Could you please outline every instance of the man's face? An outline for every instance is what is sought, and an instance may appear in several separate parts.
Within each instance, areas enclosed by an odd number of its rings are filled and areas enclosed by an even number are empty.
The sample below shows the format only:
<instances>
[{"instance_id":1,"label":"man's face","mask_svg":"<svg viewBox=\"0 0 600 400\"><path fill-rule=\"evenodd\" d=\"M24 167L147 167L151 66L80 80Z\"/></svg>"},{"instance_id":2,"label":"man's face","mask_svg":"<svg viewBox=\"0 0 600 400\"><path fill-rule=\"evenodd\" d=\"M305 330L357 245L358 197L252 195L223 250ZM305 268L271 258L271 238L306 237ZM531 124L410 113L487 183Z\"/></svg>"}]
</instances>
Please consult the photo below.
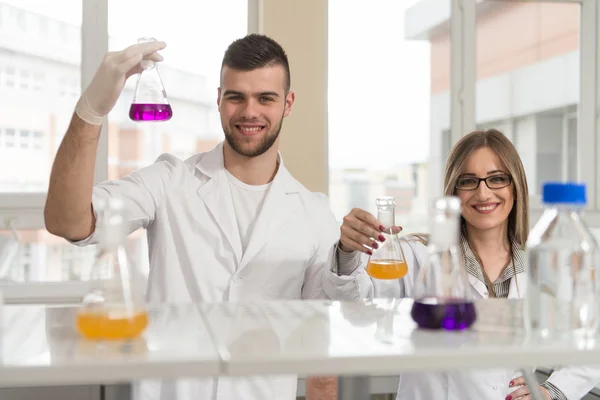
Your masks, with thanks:
<instances>
[{"instance_id":1,"label":"man's face","mask_svg":"<svg viewBox=\"0 0 600 400\"><path fill-rule=\"evenodd\" d=\"M281 129L283 118L290 114L295 98L294 92L285 93L285 84L286 80L285 69L280 64L247 71L236 70L224 65L221 75L221 86L218 91L218 98L217 102L220 114L221 122L227 142L236 153L248 157L257 157L269 150L278 140L278 136Z\"/></svg>"}]
</instances>

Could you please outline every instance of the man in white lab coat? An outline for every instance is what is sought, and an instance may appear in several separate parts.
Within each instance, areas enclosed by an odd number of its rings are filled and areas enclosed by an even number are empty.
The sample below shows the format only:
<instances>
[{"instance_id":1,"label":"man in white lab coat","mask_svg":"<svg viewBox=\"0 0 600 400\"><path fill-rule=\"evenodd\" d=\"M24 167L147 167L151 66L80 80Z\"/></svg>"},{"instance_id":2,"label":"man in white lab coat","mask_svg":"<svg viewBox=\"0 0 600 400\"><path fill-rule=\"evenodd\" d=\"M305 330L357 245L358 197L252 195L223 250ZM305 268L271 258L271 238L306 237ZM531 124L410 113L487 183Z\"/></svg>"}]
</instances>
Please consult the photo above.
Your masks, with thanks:
<instances>
[{"instance_id":1,"label":"man in white lab coat","mask_svg":"<svg viewBox=\"0 0 600 400\"><path fill-rule=\"evenodd\" d=\"M94 165L101 124L118 99L128 77L141 71L141 60L161 61L162 57L156 52L167 46L162 42L143 43L106 55L91 83L78 101L73 118L56 156L51 175L45 212L46 228L52 233L84 246L95 242L95 228L99 222L95 207L100 201L113 196L121 197L126 203L128 232L144 227L148 234L150 265L148 300L152 302L212 302L250 300L326 298L322 285L344 286L351 278L338 276L329 271L327 260L339 235L338 227L324 195L310 192L291 176L285 167L278 151L279 135L283 120L291 111L296 96L290 89L290 75L288 61L284 51L275 41L263 35L250 35L231 43L224 56L217 102L226 139L212 151L198 154L184 161L167 154L158 158L155 163L119 180L104 182L93 187ZM142 385L143 398L180 399L294 399L296 391L296 377L263 378L204 380L191 379Z\"/></svg>"}]
</instances>

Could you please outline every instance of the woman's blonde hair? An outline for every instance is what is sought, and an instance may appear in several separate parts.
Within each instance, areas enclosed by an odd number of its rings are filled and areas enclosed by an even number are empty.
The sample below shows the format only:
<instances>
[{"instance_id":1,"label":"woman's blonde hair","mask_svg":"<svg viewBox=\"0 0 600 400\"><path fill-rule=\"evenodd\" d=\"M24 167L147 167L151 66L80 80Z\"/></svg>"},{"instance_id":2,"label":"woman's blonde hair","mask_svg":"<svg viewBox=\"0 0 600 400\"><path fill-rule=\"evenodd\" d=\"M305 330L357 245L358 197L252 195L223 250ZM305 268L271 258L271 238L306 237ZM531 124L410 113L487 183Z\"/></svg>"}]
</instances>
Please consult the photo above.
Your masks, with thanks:
<instances>
[{"instance_id":1,"label":"woman's blonde hair","mask_svg":"<svg viewBox=\"0 0 600 400\"><path fill-rule=\"evenodd\" d=\"M494 129L483 131L474 131L461 138L452 148L446 162L444 178L444 192L446 196L456 195L456 184L463 171L464 166L468 158L474 151L485 147L489 148L497 154L512 178L514 205L508 217L508 238L511 244L513 240L524 249L529 231L529 207L528 202L529 198L527 181L522 162L515 147L505 135L499 131ZM466 238L466 221L461 216L461 225L463 234Z\"/></svg>"}]
</instances>

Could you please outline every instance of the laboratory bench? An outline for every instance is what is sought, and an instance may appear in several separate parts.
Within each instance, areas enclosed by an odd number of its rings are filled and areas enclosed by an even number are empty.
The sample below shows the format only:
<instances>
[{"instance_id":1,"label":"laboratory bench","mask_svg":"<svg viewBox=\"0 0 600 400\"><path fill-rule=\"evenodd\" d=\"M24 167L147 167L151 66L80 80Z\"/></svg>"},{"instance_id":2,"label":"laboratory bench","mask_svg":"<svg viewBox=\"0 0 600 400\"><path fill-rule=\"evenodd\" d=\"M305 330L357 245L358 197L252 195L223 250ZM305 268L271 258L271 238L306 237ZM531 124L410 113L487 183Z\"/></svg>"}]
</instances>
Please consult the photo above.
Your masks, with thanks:
<instances>
[{"instance_id":1,"label":"laboratory bench","mask_svg":"<svg viewBox=\"0 0 600 400\"><path fill-rule=\"evenodd\" d=\"M418 330L410 315L412 299L377 299L360 302L301 301L195 304L175 304L148 306L150 324L141 339L125 342L97 342L81 339L75 328L76 306L5 305L0 320L0 399L25 398L44 389L44 398L74 398L96 400L121 400L130 397L130 382L143 379L221 376L245 376L267 374L297 374L301 379L308 375L340 375L340 399L366 399L373 393L394 393L398 374L407 371L445 370L506 367L528 370L541 366L597 363L600 358L600 341L583 338L543 340L529 334L523 325L523 300L494 299L475 301L478 319L471 329L459 332ZM298 395L303 395L301 383Z\"/></svg>"}]
</instances>

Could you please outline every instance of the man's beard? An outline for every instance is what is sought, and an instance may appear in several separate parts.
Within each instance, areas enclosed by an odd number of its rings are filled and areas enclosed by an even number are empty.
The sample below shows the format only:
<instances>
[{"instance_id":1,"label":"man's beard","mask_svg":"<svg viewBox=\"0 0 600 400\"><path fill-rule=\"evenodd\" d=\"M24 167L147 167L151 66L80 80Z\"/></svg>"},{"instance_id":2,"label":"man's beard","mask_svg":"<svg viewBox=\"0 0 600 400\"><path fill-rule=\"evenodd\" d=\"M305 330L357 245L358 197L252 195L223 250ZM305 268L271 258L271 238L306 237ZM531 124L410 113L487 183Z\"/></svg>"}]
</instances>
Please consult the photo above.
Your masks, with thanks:
<instances>
[{"instance_id":1,"label":"man's beard","mask_svg":"<svg viewBox=\"0 0 600 400\"><path fill-rule=\"evenodd\" d=\"M275 131L264 136L260 142L254 148L246 148L242 140L236 140L233 133L229 130L224 128L225 138L232 149L239 154L246 157L257 157L263 154L271 148L277 139L281 130L283 121L283 115Z\"/></svg>"}]
</instances>

